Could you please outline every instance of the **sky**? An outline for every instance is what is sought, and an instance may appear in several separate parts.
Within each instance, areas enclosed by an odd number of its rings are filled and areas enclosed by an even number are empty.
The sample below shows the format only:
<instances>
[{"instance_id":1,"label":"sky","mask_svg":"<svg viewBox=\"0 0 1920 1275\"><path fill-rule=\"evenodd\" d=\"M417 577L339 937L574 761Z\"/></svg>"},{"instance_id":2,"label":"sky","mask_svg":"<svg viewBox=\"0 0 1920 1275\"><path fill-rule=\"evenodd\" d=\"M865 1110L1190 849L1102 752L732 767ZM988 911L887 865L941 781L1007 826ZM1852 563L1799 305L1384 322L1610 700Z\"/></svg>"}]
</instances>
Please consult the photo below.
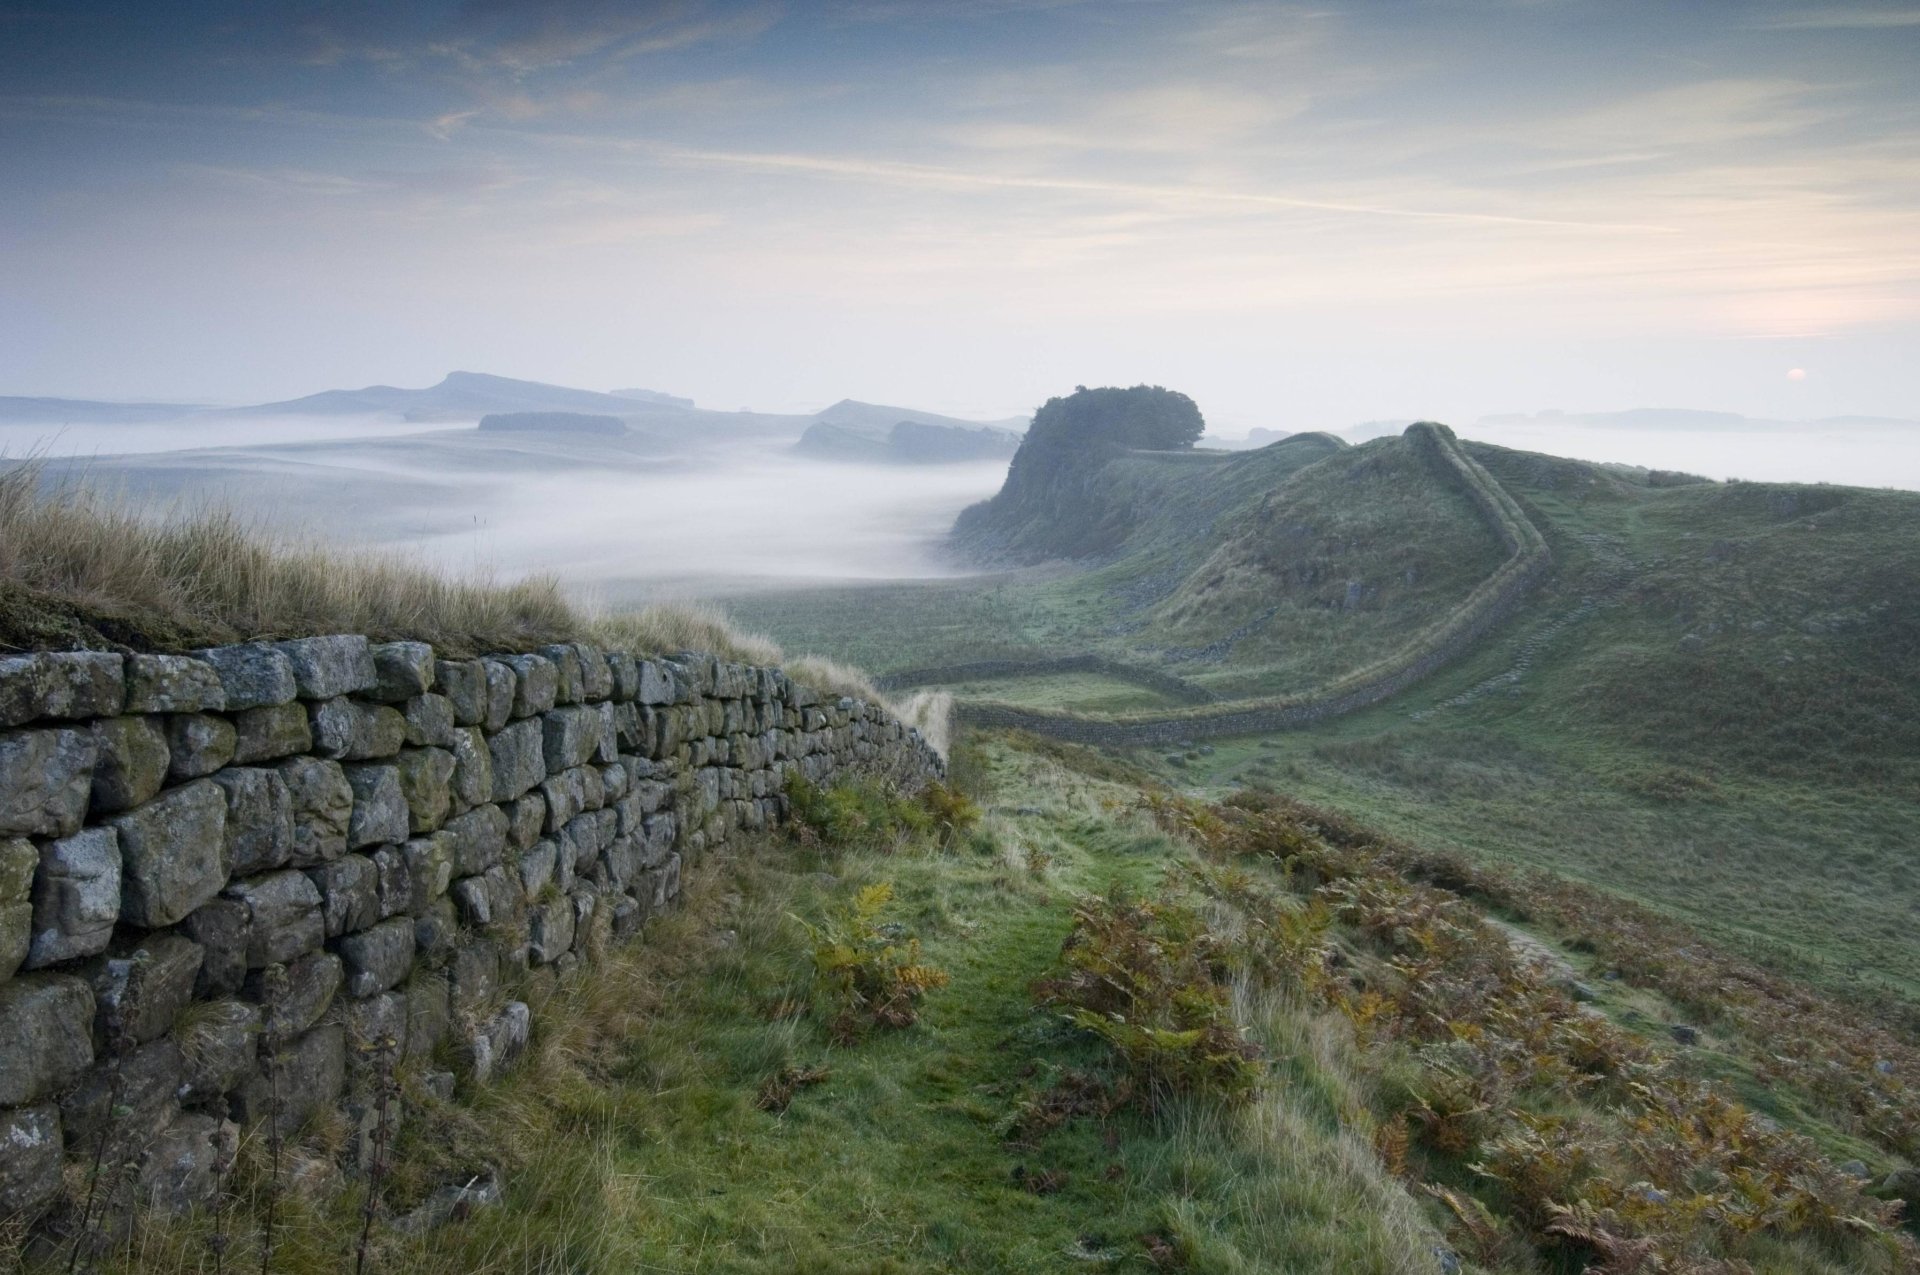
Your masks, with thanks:
<instances>
[{"instance_id":1,"label":"sky","mask_svg":"<svg viewBox=\"0 0 1920 1275\"><path fill-rule=\"evenodd\" d=\"M1296 5L1088 0L751 0L452 0L443 3L0 0L0 393L250 402L373 383L426 386L457 367L599 389L648 386L716 407L808 412L845 396L988 418L1024 412L1077 384L1161 383L1193 395L1216 430L1336 428L1369 419L1672 406L1795 419L1852 413L1920 417L1920 2L1407 0Z\"/></svg>"}]
</instances>

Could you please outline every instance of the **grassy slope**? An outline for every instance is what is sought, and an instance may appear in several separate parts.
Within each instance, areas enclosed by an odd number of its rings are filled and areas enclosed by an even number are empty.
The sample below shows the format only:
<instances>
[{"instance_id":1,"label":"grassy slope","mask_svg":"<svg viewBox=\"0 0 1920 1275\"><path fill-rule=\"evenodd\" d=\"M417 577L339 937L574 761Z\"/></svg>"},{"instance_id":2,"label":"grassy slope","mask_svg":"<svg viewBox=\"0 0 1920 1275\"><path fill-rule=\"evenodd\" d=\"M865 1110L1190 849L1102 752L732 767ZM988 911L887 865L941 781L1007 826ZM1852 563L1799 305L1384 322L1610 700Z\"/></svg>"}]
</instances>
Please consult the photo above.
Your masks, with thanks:
<instances>
[{"instance_id":1,"label":"grassy slope","mask_svg":"<svg viewBox=\"0 0 1920 1275\"><path fill-rule=\"evenodd\" d=\"M1262 775L1373 818L1399 832L1583 878L1680 913L1724 938L1815 965L1826 982L1861 978L1920 993L1920 949L1910 942L1920 891L1910 832L1920 814L1920 516L1920 497L1905 493L1773 484L1651 486L1634 474L1475 444L1469 449L1522 504L1553 545L1555 576L1474 654L1388 704L1355 717L1265 741L1227 741L1175 768L1153 759L1169 779L1206 788ZM1019 641L1060 653L1083 635L1091 647L1141 657L1137 638L1112 635L1141 614L1122 577L1153 579L1126 560L1076 577L877 594L869 611L838 597L835 618L796 596L753 614L758 623L830 648L848 630L886 667L934 662L921 642L930 616L949 616L937 659L1001 653ZM1296 622L1316 661L1360 650L1385 630L1367 617L1301 610ZM1329 480L1387 448L1375 444L1322 461L1277 489L1324 512L1356 499L1352 483ZM1168 666L1229 693L1267 682L1260 639L1247 639L1225 663ZM1387 579L1421 533L1349 568L1357 578ZM1011 679L992 689L996 698L1022 694Z\"/></svg>"},{"instance_id":2,"label":"grassy slope","mask_svg":"<svg viewBox=\"0 0 1920 1275\"><path fill-rule=\"evenodd\" d=\"M1261 777L1361 813L1399 832L1565 873L1664 907L1743 947L1813 964L1825 981L1859 978L1920 994L1920 951L1910 942L1920 891L1910 832L1920 814L1920 612L1920 543L1911 532L1917 499L1903 493L1752 484L1625 491L1590 468L1486 448L1476 450L1550 535L1560 579L1477 655L1388 705L1311 732L1227 743L1177 769L1202 786Z\"/></svg>"},{"instance_id":3,"label":"grassy slope","mask_svg":"<svg viewBox=\"0 0 1920 1275\"><path fill-rule=\"evenodd\" d=\"M492 1164L504 1169L508 1205L414 1242L379 1227L370 1270L428 1272L1019 1272L1153 1269L1147 1237L1183 1247L1204 1271L1328 1270L1393 1273L1429 1270L1438 1230L1340 1118L1363 1106L1366 1088L1309 1020L1271 1014L1259 1029L1291 1052L1297 1085L1275 1090L1244 1114L1178 1107L1160 1122L1131 1113L1075 1120L1027 1146L1007 1141L1016 1111L1068 1068L1098 1064L1100 1053L1050 1012L1033 1008L1028 985L1054 966L1076 896L1121 882L1145 890L1191 854L1128 810L1134 791L1033 756L999 751L989 765L997 809L973 843L943 852L919 844L832 852L782 843L763 856L726 858L693 874L686 908L650 927L646 942L595 973L578 1004L539 1018L533 1059L467 1105L441 1106L402 1134L396 1205ZM810 943L798 918L822 919L864 883L893 882L891 918L925 940L925 959L952 974L912 1028L836 1045L818 1013L791 1017L781 1003L806 1003L811 985ZM277 1271L336 1273L358 1230L351 1196L330 1209L284 1204ZM199 1219L137 1234L128 1270L199 1270L209 1223ZM778 1115L755 1102L767 1079L794 1065L828 1071ZM237 1270L255 1263L256 1211L231 1220ZM1034 1192L1022 1182L1036 1173L1059 1174L1056 1191Z\"/></svg>"},{"instance_id":4,"label":"grassy slope","mask_svg":"<svg viewBox=\"0 0 1920 1275\"><path fill-rule=\"evenodd\" d=\"M944 852L915 844L831 852L787 845L761 856L723 859L693 875L687 907L596 973L575 1001L539 1018L534 1056L500 1084L407 1126L389 1193L397 1206L489 1164L503 1172L507 1204L414 1241L377 1226L368 1269L434 1272L1013 1272L1111 1270L1430 1272L1436 1248L1461 1245L1443 1210L1388 1174L1374 1148L1377 1122L1408 1097L1404 1052L1362 1057L1342 1019L1270 996L1237 998L1243 1023L1271 1060L1274 1080L1243 1110L1178 1100L1155 1120L1134 1113L1075 1118L1024 1145L1007 1140L1015 1113L1072 1068L1099 1068L1102 1052L1030 1001L1029 984L1054 966L1076 896L1122 883L1149 893L1196 855L1136 814L1137 783L1075 751L1000 740L986 754L996 812L971 842ZM952 984L930 995L918 1026L834 1045L817 1016L779 1012L809 994L808 940L796 916L817 918L874 879L896 884L895 920L925 939L925 958L951 972ZM337 1273L359 1230L355 1195L327 1207L283 1201L276 1271ZM1791 1092L1758 1085L1746 1044L1709 1035L1690 1064L1734 1083L1834 1154L1886 1158L1827 1125ZM118 1270L204 1270L209 1219L136 1231ZM1626 1025L1655 1033L1679 1016L1654 991L1606 985L1599 1006ZM1851 1268L1811 1244L1762 1245L1760 1271L1819 1275ZM767 1079L794 1065L827 1070L780 1115L755 1103ZM246 1207L227 1215L235 1269L252 1268L258 1213ZM1472 1175L1416 1155L1417 1170L1474 1190ZM1518 1254L1486 1268L1537 1273L1555 1269ZM1047 1193L1022 1186L1040 1174L1056 1175ZM257 1181L260 1147L243 1155Z\"/></svg>"},{"instance_id":5,"label":"grassy slope","mask_svg":"<svg viewBox=\"0 0 1920 1275\"><path fill-rule=\"evenodd\" d=\"M1400 438L1343 450L1315 435L1303 435L1257 451L1200 458L1138 453L1110 463L1100 475L1102 499L1133 514L1133 528L1120 552L1084 571L1036 570L960 582L750 595L733 603L735 615L794 644L837 653L877 672L964 661L1094 652L1192 678L1227 696L1296 690L1381 655L1470 592L1504 557L1463 494L1439 483Z\"/></svg>"}]
</instances>

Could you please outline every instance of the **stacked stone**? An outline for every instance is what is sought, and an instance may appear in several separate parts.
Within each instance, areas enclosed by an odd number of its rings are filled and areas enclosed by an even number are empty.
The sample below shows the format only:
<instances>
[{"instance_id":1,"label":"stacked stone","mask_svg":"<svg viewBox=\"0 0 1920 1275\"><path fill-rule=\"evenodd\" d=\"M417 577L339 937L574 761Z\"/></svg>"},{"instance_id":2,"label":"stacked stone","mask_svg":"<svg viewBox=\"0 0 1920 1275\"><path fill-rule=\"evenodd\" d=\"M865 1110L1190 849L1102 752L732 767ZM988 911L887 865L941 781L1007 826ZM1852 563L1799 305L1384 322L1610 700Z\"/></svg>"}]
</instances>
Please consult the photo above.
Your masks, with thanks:
<instances>
[{"instance_id":1,"label":"stacked stone","mask_svg":"<svg viewBox=\"0 0 1920 1275\"><path fill-rule=\"evenodd\" d=\"M242 1125L270 1118L289 1133L322 1109L340 1109L363 1136L372 1120L365 1073L379 1041L410 1059L452 1058L474 1084L509 1066L527 1042L534 1005L570 982L607 941L627 938L678 897L682 870L738 832L768 829L785 817L789 776L825 783L846 772L885 773L912 787L940 773L940 761L916 734L863 700L824 698L780 672L691 654L655 661L575 643L475 660L440 660L428 644L332 636L167 655L61 652L0 658L0 1219L38 1216L58 1200L63 1156L91 1158L104 1137L117 1164L135 1161L142 1202L181 1211L210 1194L216 1160ZM455 1077L434 1072L429 1083L448 1091Z\"/></svg>"}]
</instances>

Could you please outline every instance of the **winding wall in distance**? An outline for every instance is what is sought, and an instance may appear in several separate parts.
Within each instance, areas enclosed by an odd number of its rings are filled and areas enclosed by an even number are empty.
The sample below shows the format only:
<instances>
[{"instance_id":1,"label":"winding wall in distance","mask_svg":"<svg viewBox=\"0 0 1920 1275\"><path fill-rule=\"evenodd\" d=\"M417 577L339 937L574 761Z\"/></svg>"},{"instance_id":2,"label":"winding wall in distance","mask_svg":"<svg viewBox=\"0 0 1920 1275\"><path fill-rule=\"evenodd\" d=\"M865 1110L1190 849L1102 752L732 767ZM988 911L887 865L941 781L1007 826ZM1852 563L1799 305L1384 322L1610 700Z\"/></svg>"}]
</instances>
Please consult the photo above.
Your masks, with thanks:
<instances>
[{"instance_id":1,"label":"winding wall in distance","mask_svg":"<svg viewBox=\"0 0 1920 1275\"><path fill-rule=\"evenodd\" d=\"M958 683L975 680L1047 676L1052 674L1084 672L1097 673L1145 687L1185 704L1215 703L1219 697L1206 688L1176 676L1096 655L1087 654L1039 660L992 660L900 671L872 679L878 689L890 691L930 685Z\"/></svg>"},{"instance_id":2,"label":"winding wall in distance","mask_svg":"<svg viewBox=\"0 0 1920 1275\"><path fill-rule=\"evenodd\" d=\"M1326 685L1294 696L1245 700L1179 710L1122 714L1089 714L1033 709L998 702L963 702L956 707L956 718L969 725L1023 729L1075 742L1102 746L1165 745L1196 738L1257 734L1301 727L1368 707L1404 690L1456 658L1513 611L1524 594L1552 567L1550 547L1514 498L1464 450L1447 427L1425 422L1410 426L1405 434L1441 477L1464 492L1508 552L1508 559L1439 622L1408 640L1395 653Z\"/></svg>"},{"instance_id":3,"label":"winding wall in distance","mask_svg":"<svg viewBox=\"0 0 1920 1275\"><path fill-rule=\"evenodd\" d=\"M187 656L64 652L0 658L0 1223L60 1210L67 1157L128 1167L115 1188L164 1211L183 1211L209 1198L242 1125L269 1119L288 1134L326 1108L346 1113L351 1154L364 1164L371 1151L373 1060L408 1060L428 1092L451 1096L457 1083L486 1083L526 1046L535 1007L590 975L594 955L676 901L683 870L717 846L785 819L789 776L822 783L851 772L881 773L918 788L944 768L920 737L874 704L824 697L780 672L691 654L655 661L575 643L486 659L441 661L427 644L339 636L218 648Z\"/></svg>"}]
</instances>

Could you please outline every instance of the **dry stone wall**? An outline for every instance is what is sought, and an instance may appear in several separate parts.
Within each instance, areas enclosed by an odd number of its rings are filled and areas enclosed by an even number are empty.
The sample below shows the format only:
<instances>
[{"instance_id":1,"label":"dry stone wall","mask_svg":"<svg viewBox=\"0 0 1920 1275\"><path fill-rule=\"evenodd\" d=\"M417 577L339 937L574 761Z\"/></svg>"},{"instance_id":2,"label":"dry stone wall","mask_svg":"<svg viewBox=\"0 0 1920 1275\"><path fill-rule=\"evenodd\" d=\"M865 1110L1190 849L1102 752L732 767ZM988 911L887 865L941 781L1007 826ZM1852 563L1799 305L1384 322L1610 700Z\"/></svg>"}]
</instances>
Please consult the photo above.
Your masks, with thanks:
<instances>
[{"instance_id":1,"label":"dry stone wall","mask_svg":"<svg viewBox=\"0 0 1920 1275\"><path fill-rule=\"evenodd\" d=\"M1456 659L1517 609L1522 599L1552 569L1551 549L1518 502L1470 456L1447 427L1426 421L1409 427L1405 435L1440 477L1464 493L1510 556L1442 620L1408 641L1398 652L1327 685L1290 697L1219 702L1194 708L1121 714L1081 714L991 702L961 702L954 711L957 720L973 727L1024 729L1078 743L1112 747L1181 745L1197 738L1240 736L1296 729L1368 707L1401 692Z\"/></svg>"},{"instance_id":2,"label":"dry stone wall","mask_svg":"<svg viewBox=\"0 0 1920 1275\"><path fill-rule=\"evenodd\" d=\"M482 1082L511 1064L528 1039L534 1005L584 975L589 954L630 936L678 897L682 873L717 845L785 819L789 777L824 783L858 771L921 787L943 764L920 737L874 704L823 696L780 672L695 654L652 660L577 644L473 660L440 660L428 644L332 636L165 656L65 651L0 658L0 1220L36 1217L59 1206L67 1158L132 1166L126 1182L145 1205L188 1209L211 1193L216 1164L244 1125L270 1119L288 1133L325 1108L339 1109L365 1144L372 1114L367 1068L382 1049L412 1061L435 1090Z\"/></svg>"},{"instance_id":3,"label":"dry stone wall","mask_svg":"<svg viewBox=\"0 0 1920 1275\"><path fill-rule=\"evenodd\" d=\"M1184 704L1216 703L1218 696L1206 688L1173 675L1097 655L1087 654L1036 660L993 660L898 671L874 678L874 685L885 691L980 680L1047 676L1065 673L1096 673L1143 686Z\"/></svg>"}]
</instances>

